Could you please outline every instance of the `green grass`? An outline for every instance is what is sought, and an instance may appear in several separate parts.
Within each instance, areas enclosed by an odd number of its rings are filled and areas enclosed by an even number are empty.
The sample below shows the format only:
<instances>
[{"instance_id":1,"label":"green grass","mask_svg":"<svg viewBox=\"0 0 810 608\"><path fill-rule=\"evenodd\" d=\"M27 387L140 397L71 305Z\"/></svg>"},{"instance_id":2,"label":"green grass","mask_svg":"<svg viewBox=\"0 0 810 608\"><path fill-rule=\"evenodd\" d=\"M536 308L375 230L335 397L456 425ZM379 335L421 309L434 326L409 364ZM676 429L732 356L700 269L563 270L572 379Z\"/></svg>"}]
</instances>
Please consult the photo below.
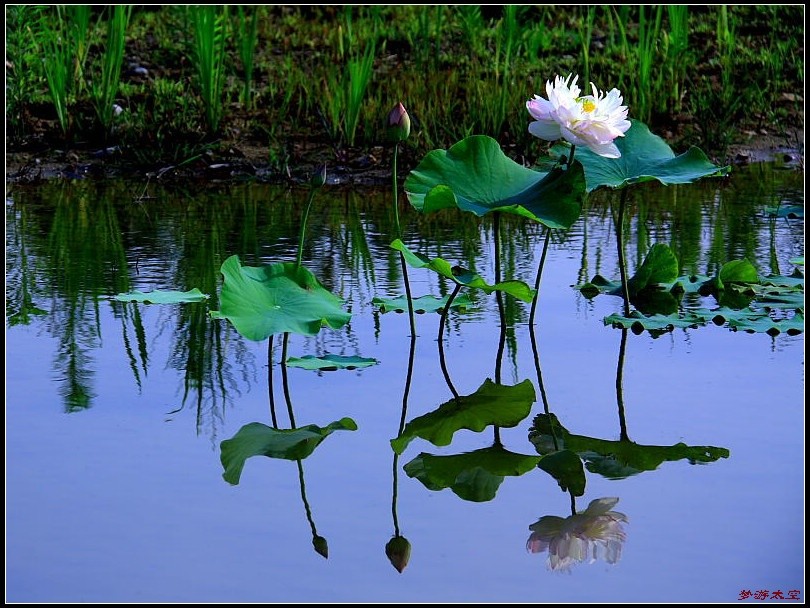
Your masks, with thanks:
<instances>
[{"instance_id":1,"label":"green grass","mask_svg":"<svg viewBox=\"0 0 810 608\"><path fill-rule=\"evenodd\" d=\"M210 143L212 134L237 146L246 139L267 147L269 156L296 159L295 149L318 146L339 157L344 147L371 150L383 144L386 111L400 99L414 118L413 133L403 150L403 165L436 147L448 147L469 133L489 134L526 159L541 154L543 144L528 134L525 101L535 94L545 95L545 82L558 74L578 73L584 90L591 79L601 89L619 88L632 117L643 120L677 150L695 144L717 157L747 130L765 128L777 133L800 125L804 86L802 5L642 6L555 7L551 6L269 6L251 13L219 6L199 7L134 7L122 56L135 57L151 71L148 79L123 76L118 96L126 102L118 133L126 155L136 161L181 156ZM95 91L107 90L101 109L114 97L114 74L84 70L83 48L92 67L104 59L106 23L89 20L85 41L75 24L85 17L76 9L10 7L7 22L7 56L17 60L7 74L7 142L14 147L53 120L42 108L50 105L62 138L93 142L92 125L80 120Z\"/></svg>"}]
</instances>

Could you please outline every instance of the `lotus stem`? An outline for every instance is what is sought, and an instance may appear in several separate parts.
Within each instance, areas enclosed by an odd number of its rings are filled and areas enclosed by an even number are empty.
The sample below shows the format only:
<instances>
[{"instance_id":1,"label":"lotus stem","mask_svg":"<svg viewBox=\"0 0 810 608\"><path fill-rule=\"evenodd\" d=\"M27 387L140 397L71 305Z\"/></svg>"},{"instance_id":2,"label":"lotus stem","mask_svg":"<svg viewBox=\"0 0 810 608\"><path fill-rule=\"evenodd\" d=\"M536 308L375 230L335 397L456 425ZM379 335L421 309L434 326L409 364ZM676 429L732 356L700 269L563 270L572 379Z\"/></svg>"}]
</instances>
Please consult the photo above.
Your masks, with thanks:
<instances>
[{"instance_id":1,"label":"lotus stem","mask_svg":"<svg viewBox=\"0 0 810 608\"><path fill-rule=\"evenodd\" d=\"M300 231L296 263L296 268L300 268L302 262L303 252L303 247L307 221L311 206L313 201L316 188L311 186L308 199L302 219Z\"/></svg>"},{"instance_id":2,"label":"lotus stem","mask_svg":"<svg viewBox=\"0 0 810 608\"><path fill-rule=\"evenodd\" d=\"M395 223L396 237L401 240L402 234L399 216L398 201L398 189L397 166L398 152L399 144L395 142L394 147L392 165L392 179L393 203ZM415 318L406 261L403 253L400 251L400 262L403 275L403 279L408 305L409 320L411 333L412 336L416 336Z\"/></svg>"},{"instance_id":3,"label":"lotus stem","mask_svg":"<svg viewBox=\"0 0 810 608\"><path fill-rule=\"evenodd\" d=\"M271 417L273 426L273 428L278 428L278 424L275 409L275 405L273 385L273 376L272 372L273 368L273 361L272 357L273 349L273 334L268 339L268 391Z\"/></svg>"},{"instance_id":4,"label":"lotus stem","mask_svg":"<svg viewBox=\"0 0 810 608\"><path fill-rule=\"evenodd\" d=\"M628 329L623 327L618 361L617 365L616 386L618 411L620 426L620 440L625 441L629 441L626 423L623 396L623 371L626 349L628 333Z\"/></svg>"},{"instance_id":5,"label":"lotus stem","mask_svg":"<svg viewBox=\"0 0 810 608\"><path fill-rule=\"evenodd\" d=\"M625 187L621 193L618 217L616 220L617 236L618 257L620 268L621 280L624 303L624 316L628 317L630 313L630 300L626 266L623 243L623 225L627 196L627 190Z\"/></svg>"}]
</instances>

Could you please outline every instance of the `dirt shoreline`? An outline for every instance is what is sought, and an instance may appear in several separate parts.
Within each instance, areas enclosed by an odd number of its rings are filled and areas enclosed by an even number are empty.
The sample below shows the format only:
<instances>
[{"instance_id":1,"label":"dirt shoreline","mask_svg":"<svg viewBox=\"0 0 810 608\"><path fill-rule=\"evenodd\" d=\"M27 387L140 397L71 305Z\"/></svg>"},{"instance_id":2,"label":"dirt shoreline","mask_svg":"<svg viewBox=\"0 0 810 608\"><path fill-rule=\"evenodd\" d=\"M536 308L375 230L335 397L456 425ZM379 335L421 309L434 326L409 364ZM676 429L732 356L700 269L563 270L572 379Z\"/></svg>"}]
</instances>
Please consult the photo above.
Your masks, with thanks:
<instances>
[{"instance_id":1,"label":"dirt shoreline","mask_svg":"<svg viewBox=\"0 0 810 608\"><path fill-rule=\"evenodd\" d=\"M202 156L194 162L180 166L166 166L150 170L135 168L117 160L115 147L107 150L51 149L36 151L6 151L6 184L36 183L44 180L61 179L146 179L169 182L179 179L216 182L253 180L268 183L306 183L316 166L324 161L328 166L328 184L365 187L390 185L390 166L381 147L370 152L358 153L352 158L329 161L327 156L335 157L333 151L314 153L309 159L303 158L294 166L281 171L268 166L266 148L245 143L234 143L226 148L229 153ZM796 128L788 136L752 135L748 141L729 146L724 162L715 162L728 165L743 165L753 163L774 162L803 172L804 166L804 131ZM418 160L403 162L401 157L400 164L403 178Z\"/></svg>"}]
</instances>

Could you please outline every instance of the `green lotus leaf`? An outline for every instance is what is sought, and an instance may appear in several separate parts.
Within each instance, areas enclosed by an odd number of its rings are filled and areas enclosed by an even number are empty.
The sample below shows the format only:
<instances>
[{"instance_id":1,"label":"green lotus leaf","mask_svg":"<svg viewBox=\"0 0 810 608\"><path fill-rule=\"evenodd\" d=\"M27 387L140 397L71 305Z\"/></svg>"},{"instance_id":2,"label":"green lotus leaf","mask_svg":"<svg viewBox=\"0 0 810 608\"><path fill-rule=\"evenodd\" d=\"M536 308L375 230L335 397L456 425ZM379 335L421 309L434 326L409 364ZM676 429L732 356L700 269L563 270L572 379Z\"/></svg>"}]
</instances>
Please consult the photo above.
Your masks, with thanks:
<instances>
[{"instance_id":1,"label":"green lotus leaf","mask_svg":"<svg viewBox=\"0 0 810 608\"><path fill-rule=\"evenodd\" d=\"M628 279L628 290L631 297L643 290L658 284L670 283L677 279L679 271L679 262L669 246L660 243L652 246L646 257L634 276Z\"/></svg>"},{"instance_id":2,"label":"green lotus leaf","mask_svg":"<svg viewBox=\"0 0 810 608\"><path fill-rule=\"evenodd\" d=\"M799 266L804 266L804 256L799 256L797 257L791 258L789 261L790 263Z\"/></svg>"},{"instance_id":3,"label":"green lotus leaf","mask_svg":"<svg viewBox=\"0 0 810 608\"><path fill-rule=\"evenodd\" d=\"M462 499L475 502L485 502L493 499L505 477L522 475L532 470L541 458L536 456L513 453L500 446L494 446L463 454L440 456L425 453L421 453L402 468L408 476L417 479L430 490L438 491L449 488Z\"/></svg>"},{"instance_id":4,"label":"green lotus leaf","mask_svg":"<svg viewBox=\"0 0 810 608\"><path fill-rule=\"evenodd\" d=\"M414 438L419 437L439 446L449 445L455 432L464 429L480 432L491 425L509 428L514 427L529 414L536 397L533 385L528 379L516 385L499 385L488 379L472 394L453 399L443 404L436 410L414 419L407 423L399 437L390 441L396 454L402 454L407 446Z\"/></svg>"},{"instance_id":5,"label":"green lotus leaf","mask_svg":"<svg viewBox=\"0 0 810 608\"><path fill-rule=\"evenodd\" d=\"M620 157L615 159L603 157L582 146L576 149L575 158L583 165L588 193L602 187L617 189L633 184L656 180L665 185L690 183L705 177L716 177L728 175L731 166L720 167L712 164L703 151L696 147L691 147L683 154L676 156L673 151L663 139L651 133L648 127L640 121L631 119L631 126L624 136L616 138L614 142L621 153ZM568 153L568 149L565 144L560 143L552 147L550 153L555 158Z\"/></svg>"},{"instance_id":6,"label":"green lotus leaf","mask_svg":"<svg viewBox=\"0 0 810 608\"><path fill-rule=\"evenodd\" d=\"M803 312L798 311L790 318L772 319L767 309L759 310L748 309L742 310L736 310L725 307L712 311L701 309L697 312L711 318L716 325L723 325L728 324L729 328L735 331L741 330L750 333L765 333L774 336L783 332L789 335L796 335L803 333L804 325Z\"/></svg>"},{"instance_id":7,"label":"green lotus leaf","mask_svg":"<svg viewBox=\"0 0 810 608\"><path fill-rule=\"evenodd\" d=\"M419 314L430 312L443 312L449 299L449 295L441 297L430 295L425 295L412 300L414 311ZM376 297L372 298L372 304L380 307L382 313L393 311L400 313L408 312L408 301L406 296L400 296L400 297L388 299ZM462 311L473 306L473 303L466 294L459 294L453 301L450 309L460 310Z\"/></svg>"},{"instance_id":8,"label":"green lotus leaf","mask_svg":"<svg viewBox=\"0 0 810 608\"><path fill-rule=\"evenodd\" d=\"M552 476L558 483L563 492L571 492L575 497L584 495L586 479L581 458L571 450L564 449L545 454L539 461L537 466Z\"/></svg>"},{"instance_id":9,"label":"green lotus leaf","mask_svg":"<svg viewBox=\"0 0 810 608\"><path fill-rule=\"evenodd\" d=\"M412 252L401 240L397 239L390 244L391 248L401 252L409 265L416 268L427 268L465 287L481 289L488 294L494 291L501 291L525 302L532 302L537 292L527 284L517 280L509 280L489 285L480 275L451 264L442 258L436 258L432 260L417 252Z\"/></svg>"},{"instance_id":10,"label":"green lotus leaf","mask_svg":"<svg viewBox=\"0 0 810 608\"><path fill-rule=\"evenodd\" d=\"M207 300L209 296L202 293L198 288L194 288L185 292L177 291L166 291L156 290L149 292L134 291L129 293L121 293L116 295L113 299L124 302L138 302L150 304L173 304L199 302Z\"/></svg>"},{"instance_id":11,"label":"green lotus leaf","mask_svg":"<svg viewBox=\"0 0 810 608\"><path fill-rule=\"evenodd\" d=\"M540 454L552 454L559 450L567 450L573 452L585 462L585 466L589 471L611 479L622 479L642 472L655 470L664 462L686 460L691 464L701 464L714 462L721 458L728 458L730 454L729 449L711 446L689 446L683 443L667 446L643 445L627 440L607 440L572 434L562 425L554 414L538 414L533 421L529 434L529 439Z\"/></svg>"},{"instance_id":12,"label":"green lotus leaf","mask_svg":"<svg viewBox=\"0 0 810 608\"><path fill-rule=\"evenodd\" d=\"M755 304L769 306L772 308L791 309L795 310L804 308L804 302L805 298L803 289L794 287L781 287L777 285L752 285L751 287L755 296Z\"/></svg>"},{"instance_id":13,"label":"green lotus leaf","mask_svg":"<svg viewBox=\"0 0 810 608\"><path fill-rule=\"evenodd\" d=\"M687 312L680 315L671 314L667 315L658 314L647 316L637 311L633 311L626 317L617 313L604 318L604 324L617 328L629 329L635 334L641 334L645 330L650 332L653 337L672 331L676 328L696 328L707 323L706 317L694 312Z\"/></svg>"},{"instance_id":14,"label":"green lotus leaf","mask_svg":"<svg viewBox=\"0 0 810 608\"><path fill-rule=\"evenodd\" d=\"M574 163L570 170L554 169L548 172L529 169L507 157L496 140L485 135L472 135L455 144L448 150L433 150L426 155L416 168L411 171L403 185L411 206L424 213L449 208L457 208L480 216L496 211L519 215L541 223L551 228L569 228L579 217L585 193L585 180L580 163Z\"/></svg>"},{"instance_id":15,"label":"green lotus leaf","mask_svg":"<svg viewBox=\"0 0 810 608\"><path fill-rule=\"evenodd\" d=\"M377 360L373 358L367 358L355 356L344 356L327 353L319 357L309 355L299 358L290 356L287 360L287 366L313 370L330 371L340 369L346 369L350 370L369 367L378 364Z\"/></svg>"},{"instance_id":16,"label":"green lotus leaf","mask_svg":"<svg viewBox=\"0 0 810 608\"><path fill-rule=\"evenodd\" d=\"M249 340L262 341L272 335L287 332L305 335L316 335L324 325L337 330L348 322L351 315L342 309L343 300L325 289L313 274L305 268L294 263L279 263L258 267L241 266L238 256L231 256L222 264L221 272L225 278L220 297L221 310L209 313L213 319L229 319L240 334Z\"/></svg>"},{"instance_id":17,"label":"green lotus leaf","mask_svg":"<svg viewBox=\"0 0 810 608\"><path fill-rule=\"evenodd\" d=\"M756 269L746 258L741 260L733 260L726 263L722 266L718 275L718 278L722 286L728 283L759 283L759 278Z\"/></svg>"},{"instance_id":18,"label":"green lotus leaf","mask_svg":"<svg viewBox=\"0 0 810 608\"><path fill-rule=\"evenodd\" d=\"M224 469L223 478L232 485L238 485L246 459L258 456L289 460L301 460L309 456L326 437L336 430L357 430L357 424L350 418L345 417L322 428L316 425L309 425L293 429L278 429L256 422L244 425L233 438L222 441L220 445L221 451L220 459Z\"/></svg>"},{"instance_id":19,"label":"green lotus leaf","mask_svg":"<svg viewBox=\"0 0 810 608\"><path fill-rule=\"evenodd\" d=\"M770 206L765 208L765 212L774 217L793 219L804 218L804 206L795 204L781 204L776 206Z\"/></svg>"}]
</instances>

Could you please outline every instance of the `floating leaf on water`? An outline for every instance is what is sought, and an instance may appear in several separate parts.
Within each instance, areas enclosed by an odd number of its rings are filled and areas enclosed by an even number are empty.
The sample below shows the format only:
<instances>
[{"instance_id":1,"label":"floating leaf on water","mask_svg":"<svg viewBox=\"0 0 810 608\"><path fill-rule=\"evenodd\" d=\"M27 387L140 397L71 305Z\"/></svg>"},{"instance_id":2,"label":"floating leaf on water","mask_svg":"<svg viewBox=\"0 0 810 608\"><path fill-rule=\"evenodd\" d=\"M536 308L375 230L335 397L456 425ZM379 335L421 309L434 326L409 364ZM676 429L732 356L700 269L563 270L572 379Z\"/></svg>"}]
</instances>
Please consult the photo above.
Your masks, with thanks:
<instances>
[{"instance_id":1,"label":"floating leaf on water","mask_svg":"<svg viewBox=\"0 0 810 608\"><path fill-rule=\"evenodd\" d=\"M143 292L136 290L129 293L120 293L113 297L114 300L125 302L139 302L149 304L174 304L199 302L207 300L210 296L203 294L198 288L194 288L185 292L177 291L166 291L156 290L149 292Z\"/></svg>"},{"instance_id":2,"label":"floating leaf on water","mask_svg":"<svg viewBox=\"0 0 810 608\"><path fill-rule=\"evenodd\" d=\"M289 357L287 360L287 366L313 370L329 371L341 369L346 369L350 370L369 367L378 364L377 360L373 358L367 358L355 356L344 356L327 353L321 356L306 355L300 358L296 357Z\"/></svg>"},{"instance_id":3,"label":"floating leaf on water","mask_svg":"<svg viewBox=\"0 0 810 608\"><path fill-rule=\"evenodd\" d=\"M428 312L434 312L443 313L450 295L441 297L430 295L425 295L411 300L416 313L421 314ZM372 304L380 307L380 312L385 313L390 311L401 313L408 311L408 301L406 296L400 296L400 297L387 299L376 297L372 298ZM473 303L466 294L459 294L452 302L451 309L462 311L472 307Z\"/></svg>"}]
</instances>

